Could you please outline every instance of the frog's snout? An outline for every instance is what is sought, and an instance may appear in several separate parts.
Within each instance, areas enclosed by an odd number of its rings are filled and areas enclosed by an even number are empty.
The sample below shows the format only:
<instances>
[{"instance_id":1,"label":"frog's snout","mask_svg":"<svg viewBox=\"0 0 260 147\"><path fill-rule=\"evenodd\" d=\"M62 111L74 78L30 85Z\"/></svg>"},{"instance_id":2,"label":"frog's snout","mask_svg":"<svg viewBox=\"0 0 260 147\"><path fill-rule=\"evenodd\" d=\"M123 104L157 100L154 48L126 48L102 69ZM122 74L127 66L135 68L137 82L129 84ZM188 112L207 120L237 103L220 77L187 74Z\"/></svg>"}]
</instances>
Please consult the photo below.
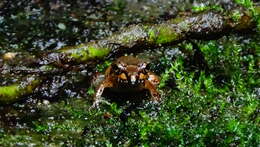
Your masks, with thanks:
<instances>
[{"instance_id":1,"label":"frog's snout","mask_svg":"<svg viewBox=\"0 0 260 147\"><path fill-rule=\"evenodd\" d=\"M136 76L135 75L131 75L130 78L131 83L133 86L136 82Z\"/></svg>"}]
</instances>

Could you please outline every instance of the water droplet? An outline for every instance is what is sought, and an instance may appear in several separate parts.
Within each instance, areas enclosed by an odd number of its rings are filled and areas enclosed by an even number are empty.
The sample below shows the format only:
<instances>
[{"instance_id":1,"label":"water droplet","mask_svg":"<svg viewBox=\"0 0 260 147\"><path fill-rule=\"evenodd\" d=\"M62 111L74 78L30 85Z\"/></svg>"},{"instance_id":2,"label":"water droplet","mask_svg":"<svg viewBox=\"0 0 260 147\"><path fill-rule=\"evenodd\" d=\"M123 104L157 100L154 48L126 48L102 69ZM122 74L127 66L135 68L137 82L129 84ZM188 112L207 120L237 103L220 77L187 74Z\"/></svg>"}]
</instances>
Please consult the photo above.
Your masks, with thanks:
<instances>
[{"instance_id":1,"label":"water droplet","mask_svg":"<svg viewBox=\"0 0 260 147\"><path fill-rule=\"evenodd\" d=\"M58 26L59 29L64 30L66 29L66 25L62 23L59 23Z\"/></svg>"}]
</instances>

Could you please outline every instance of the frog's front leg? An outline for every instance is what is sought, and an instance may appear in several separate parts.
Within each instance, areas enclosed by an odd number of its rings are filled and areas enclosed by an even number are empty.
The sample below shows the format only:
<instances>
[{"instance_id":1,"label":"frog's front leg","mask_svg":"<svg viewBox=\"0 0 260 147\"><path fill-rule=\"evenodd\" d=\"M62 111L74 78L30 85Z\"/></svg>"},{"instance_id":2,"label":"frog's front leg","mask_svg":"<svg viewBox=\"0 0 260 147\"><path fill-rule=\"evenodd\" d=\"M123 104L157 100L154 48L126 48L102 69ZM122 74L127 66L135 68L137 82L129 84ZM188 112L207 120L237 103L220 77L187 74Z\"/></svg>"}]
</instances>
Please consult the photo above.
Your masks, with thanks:
<instances>
[{"instance_id":1,"label":"frog's front leg","mask_svg":"<svg viewBox=\"0 0 260 147\"><path fill-rule=\"evenodd\" d=\"M145 83L145 89L149 90L151 96L151 100L153 101L157 101L157 102L161 101L161 99L160 95L156 89L155 85L151 84L153 83L148 80L146 80Z\"/></svg>"},{"instance_id":2,"label":"frog's front leg","mask_svg":"<svg viewBox=\"0 0 260 147\"><path fill-rule=\"evenodd\" d=\"M101 103L101 97L103 93L105 88L113 87L113 85L111 81L110 80L106 80L102 82L97 88L96 92L94 96L94 101L92 106L90 107L92 108L96 108L94 107L98 108L99 106L100 101Z\"/></svg>"},{"instance_id":3,"label":"frog's front leg","mask_svg":"<svg viewBox=\"0 0 260 147\"><path fill-rule=\"evenodd\" d=\"M155 88L158 84L159 86L160 81L159 77L153 73L151 72L149 72L147 73L148 77L148 81L152 83L151 84L155 86Z\"/></svg>"}]
</instances>

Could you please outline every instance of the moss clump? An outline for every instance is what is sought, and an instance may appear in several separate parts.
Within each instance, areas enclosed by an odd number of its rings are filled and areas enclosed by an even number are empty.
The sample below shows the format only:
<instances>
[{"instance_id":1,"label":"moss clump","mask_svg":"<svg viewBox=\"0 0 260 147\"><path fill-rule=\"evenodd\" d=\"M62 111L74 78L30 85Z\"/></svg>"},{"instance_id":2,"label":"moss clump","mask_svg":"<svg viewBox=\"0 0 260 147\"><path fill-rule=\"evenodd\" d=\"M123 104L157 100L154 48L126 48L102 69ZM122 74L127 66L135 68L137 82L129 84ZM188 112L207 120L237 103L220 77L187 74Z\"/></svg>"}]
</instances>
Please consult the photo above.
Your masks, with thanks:
<instances>
[{"instance_id":1,"label":"moss clump","mask_svg":"<svg viewBox=\"0 0 260 147\"><path fill-rule=\"evenodd\" d=\"M25 81L20 83L16 83L11 85L5 86L1 86L0 89L0 103L6 104L14 102L20 99L24 95L33 93L34 89L40 84L41 80L37 79L28 79L31 81Z\"/></svg>"},{"instance_id":2,"label":"moss clump","mask_svg":"<svg viewBox=\"0 0 260 147\"><path fill-rule=\"evenodd\" d=\"M15 98L16 100L16 97L20 95L18 93L19 89L20 89L18 84L12 84L14 85L4 86L0 87L0 101L4 102L4 103L9 101L13 101Z\"/></svg>"},{"instance_id":3,"label":"moss clump","mask_svg":"<svg viewBox=\"0 0 260 147\"><path fill-rule=\"evenodd\" d=\"M153 29L149 29L148 34L150 43L151 42L152 42L156 39L157 35L156 37L156 31Z\"/></svg>"},{"instance_id":4,"label":"moss clump","mask_svg":"<svg viewBox=\"0 0 260 147\"><path fill-rule=\"evenodd\" d=\"M192 11L197 13L200 12L211 10L219 11L223 11L223 8L219 5L210 5L203 4L195 6L192 7Z\"/></svg>"},{"instance_id":5,"label":"moss clump","mask_svg":"<svg viewBox=\"0 0 260 147\"><path fill-rule=\"evenodd\" d=\"M107 48L97 48L93 46L90 46L89 49L89 57L94 58L100 58L105 56L108 55L108 54L110 50Z\"/></svg>"},{"instance_id":6,"label":"moss clump","mask_svg":"<svg viewBox=\"0 0 260 147\"><path fill-rule=\"evenodd\" d=\"M106 60L103 64L99 64L97 65L95 70L101 73L103 72L104 73L107 68L112 64L112 61L107 60L107 62Z\"/></svg>"},{"instance_id":7,"label":"moss clump","mask_svg":"<svg viewBox=\"0 0 260 147\"><path fill-rule=\"evenodd\" d=\"M233 13L231 13L231 19L235 22L237 22L241 19L242 15L240 11L233 11Z\"/></svg>"},{"instance_id":8,"label":"moss clump","mask_svg":"<svg viewBox=\"0 0 260 147\"><path fill-rule=\"evenodd\" d=\"M71 49L73 50L71 54L70 53L71 58L79 61L86 61L89 57L88 56L87 47L84 46L84 45L80 45L75 48L77 49Z\"/></svg>"},{"instance_id":9,"label":"moss clump","mask_svg":"<svg viewBox=\"0 0 260 147\"><path fill-rule=\"evenodd\" d=\"M84 44L80 44L80 45L69 48L66 48L59 50L59 52L67 54L69 54L70 58L78 62L85 62L90 59L99 58L101 58L107 55L110 51L110 49L108 48L103 47L96 45L88 44L90 45Z\"/></svg>"},{"instance_id":10,"label":"moss clump","mask_svg":"<svg viewBox=\"0 0 260 147\"><path fill-rule=\"evenodd\" d=\"M167 24L162 24L157 26L151 28L151 29L148 30L148 37L149 42L154 43L158 45L159 45L172 42L180 38L182 33L178 32L169 25Z\"/></svg>"},{"instance_id":11,"label":"moss clump","mask_svg":"<svg viewBox=\"0 0 260 147\"><path fill-rule=\"evenodd\" d=\"M243 7L249 8L253 7L254 4L252 0L235 0L235 2L239 4L245 6Z\"/></svg>"}]
</instances>

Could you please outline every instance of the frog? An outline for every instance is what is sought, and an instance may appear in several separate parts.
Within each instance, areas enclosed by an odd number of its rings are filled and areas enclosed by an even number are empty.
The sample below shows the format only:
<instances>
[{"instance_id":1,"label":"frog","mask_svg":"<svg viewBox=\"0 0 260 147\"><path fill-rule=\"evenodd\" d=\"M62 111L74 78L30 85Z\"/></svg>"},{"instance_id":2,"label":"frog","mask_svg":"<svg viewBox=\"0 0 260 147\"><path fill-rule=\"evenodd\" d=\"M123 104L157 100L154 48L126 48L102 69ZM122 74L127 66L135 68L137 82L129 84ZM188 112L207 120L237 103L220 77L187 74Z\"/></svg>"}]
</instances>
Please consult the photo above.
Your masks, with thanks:
<instances>
[{"instance_id":1,"label":"frog","mask_svg":"<svg viewBox=\"0 0 260 147\"><path fill-rule=\"evenodd\" d=\"M157 86L159 85L160 79L157 75L148 69L148 67L149 63L146 61L142 59L130 55L128 56L122 56L120 57L111 64L105 71L104 78L96 88L93 100L94 101L92 107L99 107L99 103L101 102L101 98L103 94L105 89L109 89L111 91L123 94L130 93L136 93L144 91L147 91L149 94L150 100L154 102L159 102L161 101L161 97L159 91L158 93Z\"/></svg>"}]
</instances>

